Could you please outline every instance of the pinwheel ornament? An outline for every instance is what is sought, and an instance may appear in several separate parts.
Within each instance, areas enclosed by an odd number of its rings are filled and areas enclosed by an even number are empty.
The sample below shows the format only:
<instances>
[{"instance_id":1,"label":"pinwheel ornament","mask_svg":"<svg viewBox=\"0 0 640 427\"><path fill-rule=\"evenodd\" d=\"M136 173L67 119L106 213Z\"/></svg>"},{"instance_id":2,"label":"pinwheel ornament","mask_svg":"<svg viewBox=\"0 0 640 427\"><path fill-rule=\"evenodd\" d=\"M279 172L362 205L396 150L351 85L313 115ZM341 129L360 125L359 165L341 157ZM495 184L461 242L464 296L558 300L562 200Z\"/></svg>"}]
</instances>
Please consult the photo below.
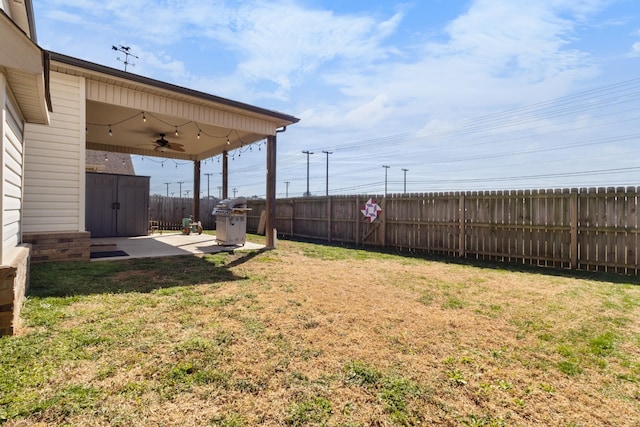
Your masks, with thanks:
<instances>
[{"instance_id":1,"label":"pinwheel ornament","mask_svg":"<svg viewBox=\"0 0 640 427\"><path fill-rule=\"evenodd\" d=\"M376 199L370 198L365 204L361 211L364 216L370 220L371 224L377 218L379 214L382 210L375 200Z\"/></svg>"}]
</instances>

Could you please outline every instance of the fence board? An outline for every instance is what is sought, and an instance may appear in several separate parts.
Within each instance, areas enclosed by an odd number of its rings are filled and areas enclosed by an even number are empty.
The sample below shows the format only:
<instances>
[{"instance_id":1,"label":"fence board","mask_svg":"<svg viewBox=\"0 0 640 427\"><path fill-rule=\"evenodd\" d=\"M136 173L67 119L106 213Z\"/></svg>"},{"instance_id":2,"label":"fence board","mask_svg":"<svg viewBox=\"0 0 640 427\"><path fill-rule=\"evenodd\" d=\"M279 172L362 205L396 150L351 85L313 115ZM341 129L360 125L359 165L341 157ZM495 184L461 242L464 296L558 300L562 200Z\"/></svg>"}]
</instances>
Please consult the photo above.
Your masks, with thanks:
<instances>
[{"instance_id":1,"label":"fence board","mask_svg":"<svg viewBox=\"0 0 640 427\"><path fill-rule=\"evenodd\" d=\"M381 197L363 195L282 199L276 200L276 228L280 236L305 238L395 249L548 266L638 274L640 234L638 230L640 219L638 187L616 188L595 188L451 193L403 194ZM191 199L150 196L150 219L161 221L165 229L179 229L182 218L189 215L193 204ZM257 230L261 212L265 209L265 201L257 199L249 201L247 229L251 233ZM200 218L205 229L215 229L215 219L211 214L217 200L201 200ZM372 224L359 211L369 197L376 199L383 210L379 218Z\"/></svg>"}]
</instances>

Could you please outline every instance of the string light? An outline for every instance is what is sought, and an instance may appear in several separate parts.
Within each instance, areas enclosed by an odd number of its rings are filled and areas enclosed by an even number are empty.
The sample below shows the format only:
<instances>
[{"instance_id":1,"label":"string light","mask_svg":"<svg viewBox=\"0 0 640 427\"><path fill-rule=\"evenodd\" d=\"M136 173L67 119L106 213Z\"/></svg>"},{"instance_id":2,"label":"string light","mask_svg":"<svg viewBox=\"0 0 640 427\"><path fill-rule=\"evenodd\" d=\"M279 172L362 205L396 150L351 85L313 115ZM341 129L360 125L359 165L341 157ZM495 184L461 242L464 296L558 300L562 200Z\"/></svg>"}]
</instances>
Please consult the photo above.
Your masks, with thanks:
<instances>
[{"instance_id":1,"label":"string light","mask_svg":"<svg viewBox=\"0 0 640 427\"><path fill-rule=\"evenodd\" d=\"M235 160L235 156L240 157L242 153L249 151L253 151L252 143L247 145L240 136L239 132L235 129L231 129L227 131L226 135L216 135L210 134L203 130L196 121L188 121L176 124L167 122L161 118L149 113L149 117L168 126L174 127L175 136L180 136L179 128L185 126L193 125L197 131L196 137L199 141L203 137L209 137L215 139L226 138L226 145L231 146L231 135L235 132L236 137L235 141L239 142L239 147L234 150L235 152L231 160ZM147 123L147 113L144 111L140 111L131 116L109 124L95 123L86 123L92 126L107 126L109 136L113 136L113 128L136 118L142 115L143 122ZM258 145L258 151L261 151L261 147L264 141L256 142ZM85 131L88 135L89 131L88 126L86 126ZM217 162L220 163L220 157Z\"/></svg>"}]
</instances>

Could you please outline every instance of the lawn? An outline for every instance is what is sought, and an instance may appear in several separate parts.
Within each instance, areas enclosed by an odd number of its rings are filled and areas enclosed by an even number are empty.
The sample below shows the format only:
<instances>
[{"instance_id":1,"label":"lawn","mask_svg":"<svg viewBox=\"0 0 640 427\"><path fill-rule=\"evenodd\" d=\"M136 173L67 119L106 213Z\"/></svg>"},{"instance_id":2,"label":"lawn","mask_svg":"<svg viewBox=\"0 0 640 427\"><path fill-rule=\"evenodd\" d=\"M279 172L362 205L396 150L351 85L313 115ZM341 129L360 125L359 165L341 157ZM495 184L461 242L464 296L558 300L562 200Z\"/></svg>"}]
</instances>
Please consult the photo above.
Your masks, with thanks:
<instances>
[{"instance_id":1,"label":"lawn","mask_svg":"<svg viewBox=\"0 0 640 427\"><path fill-rule=\"evenodd\" d=\"M108 426L301 426L306 425L351 426L431 425L454 426L633 426L640 418L640 280L635 277L577 274L544 269L508 268L504 265L466 264L294 242L280 241L278 250L104 262L35 264L31 270L31 287L23 312L24 323L17 336L0 338L0 423L9 426L39 425Z\"/></svg>"}]
</instances>

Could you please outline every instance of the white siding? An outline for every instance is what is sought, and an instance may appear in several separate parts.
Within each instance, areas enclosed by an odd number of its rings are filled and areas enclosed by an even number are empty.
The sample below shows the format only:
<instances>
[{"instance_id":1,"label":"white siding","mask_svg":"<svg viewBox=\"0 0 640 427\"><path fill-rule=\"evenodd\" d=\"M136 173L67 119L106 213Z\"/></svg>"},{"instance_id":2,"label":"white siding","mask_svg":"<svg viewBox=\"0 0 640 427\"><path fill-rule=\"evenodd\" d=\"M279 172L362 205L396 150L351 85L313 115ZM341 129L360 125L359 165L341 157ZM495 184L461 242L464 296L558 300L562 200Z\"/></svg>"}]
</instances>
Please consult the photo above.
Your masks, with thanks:
<instances>
[{"instance_id":1,"label":"white siding","mask_svg":"<svg viewBox=\"0 0 640 427\"><path fill-rule=\"evenodd\" d=\"M49 126L27 124L25 128L25 180L23 226L25 232L65 232L85 231L84 211L85 173L85 124L86 120L85 83L83 78L52 72L50 76L50 87L53 110Z\"/></svg>"},{"instance_id":2,"label":"white siding","mask_svg":"<svg viewBox=\"0 0 640 427\"><path fill-rule=\"evenodd\" d=\"M4 76L0 76L0 104L2 108L2 122L0 128L0 133L2 137L2 145L0 161L1 166L0 177L2 184L1 210L2 214L1 237L1 257L3 263L7 263L13 249L21 243L21 219L23 176L23 142L24 120L11 95Z\"/></svg>"}]
</instances>

